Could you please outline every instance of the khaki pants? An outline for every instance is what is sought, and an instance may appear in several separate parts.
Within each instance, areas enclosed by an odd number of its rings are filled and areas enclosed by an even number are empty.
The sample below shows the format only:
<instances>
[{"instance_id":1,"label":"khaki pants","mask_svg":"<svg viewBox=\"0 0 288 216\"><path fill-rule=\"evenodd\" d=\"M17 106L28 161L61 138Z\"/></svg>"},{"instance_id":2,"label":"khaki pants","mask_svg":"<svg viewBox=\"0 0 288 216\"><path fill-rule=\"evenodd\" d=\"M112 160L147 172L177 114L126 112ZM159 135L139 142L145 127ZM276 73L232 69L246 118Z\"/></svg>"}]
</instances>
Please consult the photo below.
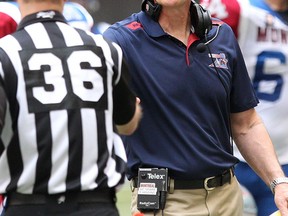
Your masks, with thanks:
<instances>
[{"instance_id":1,"label":"khaki pants","mask_svg":"<svg viewBox=\"0 0 288 216\"><path fill-rule=\"evenodd\" d=\"M166 205L163 214L165 216L243 216L243 202L242 193L237 180L235 177L233 177L230 184L228 183L220 187L218 187L210 191L206 191L205 189L183 190L174 190L170 191L167 195ZM137 189L136 187L132 194L131 211L133 215L138 212L137 207ZM154 212L145 213L145 216L162 216L162 212L158 210L157 214L152 213Z\"/></svg>"}]
</instances>

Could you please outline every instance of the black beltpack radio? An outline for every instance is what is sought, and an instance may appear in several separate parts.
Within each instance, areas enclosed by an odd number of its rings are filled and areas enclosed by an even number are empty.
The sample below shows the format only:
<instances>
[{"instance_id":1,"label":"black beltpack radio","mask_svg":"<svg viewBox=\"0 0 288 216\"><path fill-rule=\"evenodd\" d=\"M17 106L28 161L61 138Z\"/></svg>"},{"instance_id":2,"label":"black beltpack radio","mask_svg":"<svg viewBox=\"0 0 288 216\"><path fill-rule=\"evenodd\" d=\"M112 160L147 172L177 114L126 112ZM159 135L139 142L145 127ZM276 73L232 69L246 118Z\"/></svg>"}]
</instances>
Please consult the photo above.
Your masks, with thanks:
<instances>
[{"instance_id":1,"label":"black beltpack radio","mask_svg":"<svg viewBox=\"0 0 288 216\"><path fill-rule=\"evenodd\" d=\"M137 206L138 210L143 211L156 210L160 209L164 209L166 200L166 196L168 187L168 169L148 168L139 168L138 173L138 185Z\"/></svg>"}]
</instances>

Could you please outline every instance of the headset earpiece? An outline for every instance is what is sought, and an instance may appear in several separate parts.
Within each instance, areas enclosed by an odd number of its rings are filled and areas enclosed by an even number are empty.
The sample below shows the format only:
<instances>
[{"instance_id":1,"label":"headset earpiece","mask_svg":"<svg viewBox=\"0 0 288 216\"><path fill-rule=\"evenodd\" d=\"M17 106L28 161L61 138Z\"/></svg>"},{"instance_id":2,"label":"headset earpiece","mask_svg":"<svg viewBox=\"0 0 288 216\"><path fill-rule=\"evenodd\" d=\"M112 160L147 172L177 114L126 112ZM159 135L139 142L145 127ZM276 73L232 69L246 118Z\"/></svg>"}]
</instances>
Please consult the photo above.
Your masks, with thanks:
<instances>
[{"instance_id":1,"label":"headset earpiece","mask_svg":"<svg viewBox=\"0 0 288 216\"><path fill-rule=\"evenodd\" d=\"M198 4L193 0L191 0L190 11L191 21L191 25L192 25L194 29L194 33L200 38L204 38L206 34L210 31L212 27L212 23L210 13L206 10L199 4ZM147 13L153 20L157 22L159 18L161 12L162 6L154 3L154 0L142 0L141 9L143 11Z\"/></svg>"},{"instance_id":2,"label":"headset earpiece","mask_svg":"<svg viewBox=\"0 0 288 216\"><path fill-rule=\"evenodd\" d=\"M161 12L162 6L158 4L156 4L155 5L154 0L142 0L141 9L143 11L147 13L153 20L157 22L159 18Z\"/></svg>"},{"instance_id":3,"label":"headset earpiece","mask_svg":"<svg viewBox=\"0 0 288 216\"><path fill-rule=\"evenodd\" d=\"M191 2L190 8L191 24L192 25L194 29L194 33L200 38L204 38L206 34L210 31L212 27L212 23L210 13L199 4L198 4L193 0Z\"/></svg>"}]
</instances>

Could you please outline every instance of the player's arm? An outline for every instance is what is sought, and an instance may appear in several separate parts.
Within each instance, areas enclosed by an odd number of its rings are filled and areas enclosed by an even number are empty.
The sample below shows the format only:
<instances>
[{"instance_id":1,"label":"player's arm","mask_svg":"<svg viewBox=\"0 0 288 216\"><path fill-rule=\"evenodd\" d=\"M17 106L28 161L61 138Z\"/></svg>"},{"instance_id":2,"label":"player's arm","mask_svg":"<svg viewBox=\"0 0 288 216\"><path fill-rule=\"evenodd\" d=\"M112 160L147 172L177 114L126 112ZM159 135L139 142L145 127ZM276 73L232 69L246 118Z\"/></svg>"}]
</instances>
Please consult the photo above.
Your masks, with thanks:
<instances>
[{"instance_id":1,"label":"player's arm","mask_svg":"<svg viewBox=\"0 0 288 216\"><path fill-rule=\"evenodd\" d=\"M131 90L128 85L128 75L129 77L128 71L128 67L123 60L122 67L122 71L120 79L116 86L114 87L113 94L113 98L114 106L113 113L114 121L117 127L118 133L125 135L130 135L136 130L142 115L142 110L140 104L140 99L136 97L134 93Z\"/></svg>"}]
</instances>

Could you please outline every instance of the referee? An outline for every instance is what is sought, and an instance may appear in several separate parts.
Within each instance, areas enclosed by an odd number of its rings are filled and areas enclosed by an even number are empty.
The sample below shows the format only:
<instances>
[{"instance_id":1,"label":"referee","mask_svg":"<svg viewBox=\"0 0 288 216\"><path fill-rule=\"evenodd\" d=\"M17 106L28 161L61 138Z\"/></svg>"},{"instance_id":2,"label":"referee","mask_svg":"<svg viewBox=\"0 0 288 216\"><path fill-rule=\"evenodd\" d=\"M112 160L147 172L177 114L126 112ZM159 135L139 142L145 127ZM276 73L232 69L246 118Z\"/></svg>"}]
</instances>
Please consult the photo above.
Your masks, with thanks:
<instances>
[{"instance_id":1,"label":"referee","mask_svg":"<svg viewBox=\"0 0 288 216\"><path fill-rule=\"evenodd\" d=\"M65 0L18 0L20 10L23 18L16 32L0 39L0 189L0 193L7 197L3 216L57 215L90 216L97 215L106 216L115 216L119 215L115 205L115 187L123 183L126 164L125 150L118 133L128 135L134 132L137 127L141 114L140 100L127 88L127 68L122 58L122 52L118 45L105 41L101 35L94 35L89 32L73 28L67 24L62 14L63 7Z\"/></svg>"}]
</instances>

